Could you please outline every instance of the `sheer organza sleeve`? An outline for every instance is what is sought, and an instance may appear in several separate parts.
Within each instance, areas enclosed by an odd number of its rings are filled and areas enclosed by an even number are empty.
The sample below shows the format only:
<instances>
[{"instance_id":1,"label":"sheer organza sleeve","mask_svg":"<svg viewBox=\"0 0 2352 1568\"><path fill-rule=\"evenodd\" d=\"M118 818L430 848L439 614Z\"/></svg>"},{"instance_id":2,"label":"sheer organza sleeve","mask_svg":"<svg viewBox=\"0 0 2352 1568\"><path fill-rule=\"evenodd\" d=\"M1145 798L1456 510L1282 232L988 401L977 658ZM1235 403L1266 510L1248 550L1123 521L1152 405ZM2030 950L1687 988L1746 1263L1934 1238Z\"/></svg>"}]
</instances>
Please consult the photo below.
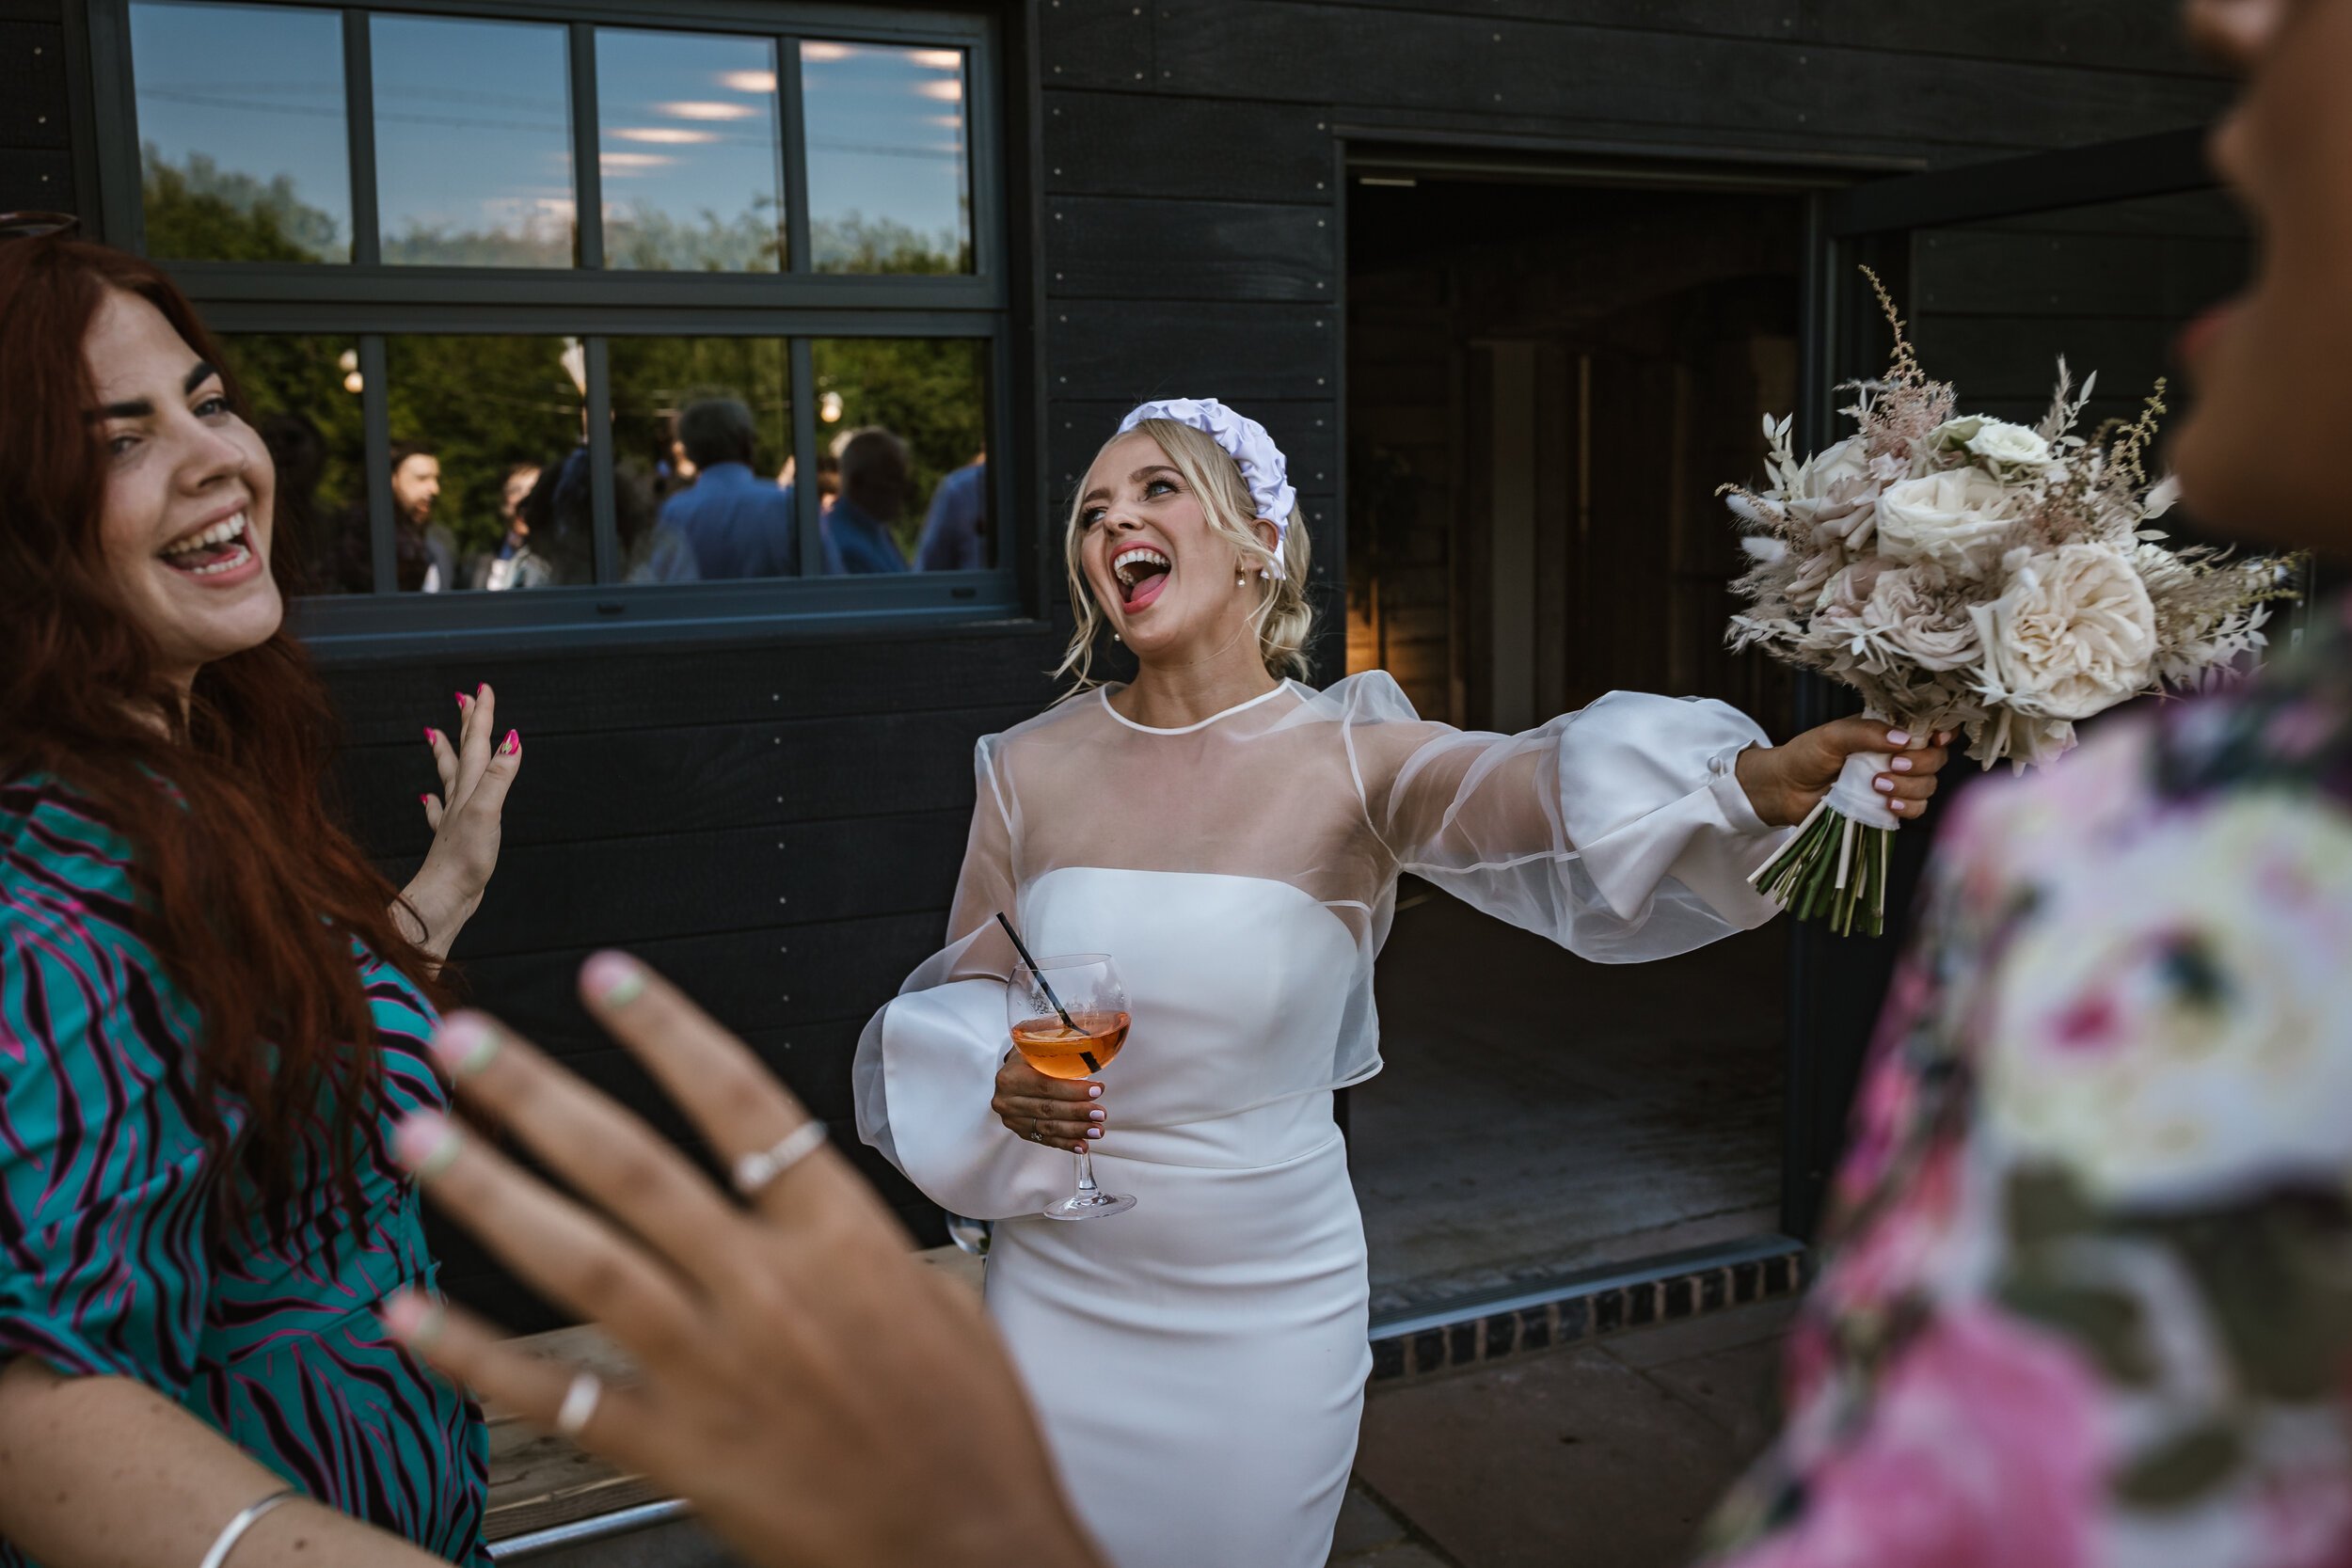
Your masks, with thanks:
<instances>
[{"instance_id":1,"label":"sheer organza sleeve","mask_svg":"<svg viewBox=\"0 0 2352 1568\"><path fill-rule=\"evenodd\" d=\"M1391 678L1375 673L1343 682L1343 734L1368 819L1397 865L1479 908L1597 961L1640 961L1672 956L1763 923L1776 909L1745 880L1786 839L1757 816L1733 772L1740 752L1769 741L1756 722L1723 703L1616 692L1519 736L1467 732L1420 719Z\"/></svg>"},{"instance_id":2,"label":"sheer organza sleeve","mask_svg":"<svg viewBox=\"0 0 2352 1568\"><path fill-rule=\"evenodd\" d=\"M1018 920L1016 856L1019 814L996 737L982 739L976 755L977 802L944 947L920 964L863 1031L851 1067L859 1133L943 1209L981 1219L1036 1212L1069 1185L1068 1151L1025 1142L1006 1129L990 1108L995 1073L1010 1046L1003 997L1015 955L993 917L999 910Z\"/></svg>"}]
</instances>

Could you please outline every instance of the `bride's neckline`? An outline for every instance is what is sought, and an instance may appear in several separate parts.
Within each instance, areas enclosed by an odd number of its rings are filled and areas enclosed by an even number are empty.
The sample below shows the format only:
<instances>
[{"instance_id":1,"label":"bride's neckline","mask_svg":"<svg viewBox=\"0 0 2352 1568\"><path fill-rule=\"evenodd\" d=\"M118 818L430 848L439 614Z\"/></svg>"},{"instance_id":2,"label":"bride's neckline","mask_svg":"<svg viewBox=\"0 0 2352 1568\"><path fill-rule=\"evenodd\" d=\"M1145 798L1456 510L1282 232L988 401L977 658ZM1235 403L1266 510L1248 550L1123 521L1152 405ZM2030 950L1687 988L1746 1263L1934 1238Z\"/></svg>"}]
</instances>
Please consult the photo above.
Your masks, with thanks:
<instances>
[{"instance_id":1,"label":"bride's neckline","mask_svg":"<svg viewBox=\"0 0 2352 1568\"><path fill-rule=\"evenodd\" d=\"M1097 689L1103 709L1117 722L1132 730L1150 735L1174 736L1193 733L1234 715L1256 707L1289 689L1292 683L1285 679L1269 690L1184 726L1167 728L1143 724L1120 713L1110 700L1111 687Z\"/></svg>"}]
</instances>

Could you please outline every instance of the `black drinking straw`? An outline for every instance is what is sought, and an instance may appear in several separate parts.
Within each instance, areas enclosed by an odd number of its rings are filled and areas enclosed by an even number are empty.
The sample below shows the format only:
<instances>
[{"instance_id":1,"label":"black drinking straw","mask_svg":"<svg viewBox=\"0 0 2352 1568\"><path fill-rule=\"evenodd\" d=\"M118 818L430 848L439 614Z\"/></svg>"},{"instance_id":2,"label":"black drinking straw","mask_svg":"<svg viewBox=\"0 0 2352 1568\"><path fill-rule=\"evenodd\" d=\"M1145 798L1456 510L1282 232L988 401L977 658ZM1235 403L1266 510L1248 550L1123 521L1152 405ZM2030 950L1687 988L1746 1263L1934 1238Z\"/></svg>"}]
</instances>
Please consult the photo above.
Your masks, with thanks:
<instances>
[{"instance_id":1,"label":"black drinking straw","mask_svg":"<svg viewBox=\"0 0 2352 1568\"><path fill-rule=\"evenodd\" d=\"M1037 962L1006 915L1001 911L995 912L995 918L1010 939L1019 956L1030 970L1044 996L1065 1025L1073 1033L1085 1035L1056 995ZM1080 1055L1089 1072L1098 1071L1102 1069L1092 1053L1081 1052Z\"/></svg>"}]
</instances>

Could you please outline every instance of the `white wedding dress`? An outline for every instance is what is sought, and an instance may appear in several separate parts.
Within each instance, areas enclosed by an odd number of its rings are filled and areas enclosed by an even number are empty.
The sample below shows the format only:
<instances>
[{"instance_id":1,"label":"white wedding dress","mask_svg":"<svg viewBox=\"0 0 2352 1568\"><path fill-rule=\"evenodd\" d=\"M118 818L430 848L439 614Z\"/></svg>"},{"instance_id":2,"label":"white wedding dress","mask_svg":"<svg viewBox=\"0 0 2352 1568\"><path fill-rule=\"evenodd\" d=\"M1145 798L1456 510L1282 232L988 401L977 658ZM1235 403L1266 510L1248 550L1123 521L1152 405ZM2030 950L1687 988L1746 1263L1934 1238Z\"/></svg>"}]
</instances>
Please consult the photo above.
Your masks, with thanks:
<instances>
[{"instance_id":1,"label":"white wedding dress","mask_svg":"<svg viewBox=\"0 0 2352 1568\"><path fill-rule=\"evenodd\" d=\"M1371 971L1405 870L1593 959L1628 962L1681 953L1772 913L1743 879L1783 839L1756 818L1732 774L1733 758L1763 734L1726 705L1618 693L1521 736L1470 734L1419 720L1389 675L1375 672L1316 692L1295 682L1184 730L1137 726L1093 692L979 744L977 807L946 948L924 964L865 1030L855 1067L861 1133L947 1211L997 1220L985 1287L1075 1505L1117 1568L1321 1568L1352 1463L1368 1367L1366 1248L1331 1094L1379 1069ZM1102 1073L1108 1130L1094 1159L1103 1189L1138 1197L1128 1213L1068 1224L1037 1216L1073 1185L1071 1152L1021 1140L990 1112L993 1075L1009 1048L1003 996L1013 956L992 917L1002 909L1037 955L1107 952L1127 984L1135 1025L1121 1054Z\"/></svg>"}]
</instances>

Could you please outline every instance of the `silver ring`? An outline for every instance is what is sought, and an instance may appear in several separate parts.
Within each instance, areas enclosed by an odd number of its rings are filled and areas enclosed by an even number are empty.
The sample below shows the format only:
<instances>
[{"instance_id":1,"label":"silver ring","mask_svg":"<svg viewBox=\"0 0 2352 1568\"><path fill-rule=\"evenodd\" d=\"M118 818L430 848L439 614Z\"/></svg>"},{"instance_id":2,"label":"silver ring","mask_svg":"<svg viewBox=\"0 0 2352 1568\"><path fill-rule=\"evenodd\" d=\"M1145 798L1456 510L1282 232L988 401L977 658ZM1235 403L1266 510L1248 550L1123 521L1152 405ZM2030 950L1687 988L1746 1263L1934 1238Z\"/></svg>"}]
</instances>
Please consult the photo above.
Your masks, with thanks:
<instances>
[{"instance_id":1,"label":"silver ring","mask_svg":"<svg viewBox=\"0 0 2352 1568\"><path fill-rule=\"evenodd\" d=\"M739 1157L732 1168L732 1181L739 1195L750 1200L826 1142L827 1131L823 1122L811 1118L767 1149Z\"/></svg>"},{"instance_id":2,"label":"silver ring","mask_svg":"<svg viewBox=\"0 0 2352 1568\"><path fill-rule=\"evenodd\" d=\"M595 1371L582 1369L575 1374L554 1417L552 1425L555 1433L568 1439L577 1439L597 1408L603 1389L601 1380Z\"/></svg>"}]
</instances>

